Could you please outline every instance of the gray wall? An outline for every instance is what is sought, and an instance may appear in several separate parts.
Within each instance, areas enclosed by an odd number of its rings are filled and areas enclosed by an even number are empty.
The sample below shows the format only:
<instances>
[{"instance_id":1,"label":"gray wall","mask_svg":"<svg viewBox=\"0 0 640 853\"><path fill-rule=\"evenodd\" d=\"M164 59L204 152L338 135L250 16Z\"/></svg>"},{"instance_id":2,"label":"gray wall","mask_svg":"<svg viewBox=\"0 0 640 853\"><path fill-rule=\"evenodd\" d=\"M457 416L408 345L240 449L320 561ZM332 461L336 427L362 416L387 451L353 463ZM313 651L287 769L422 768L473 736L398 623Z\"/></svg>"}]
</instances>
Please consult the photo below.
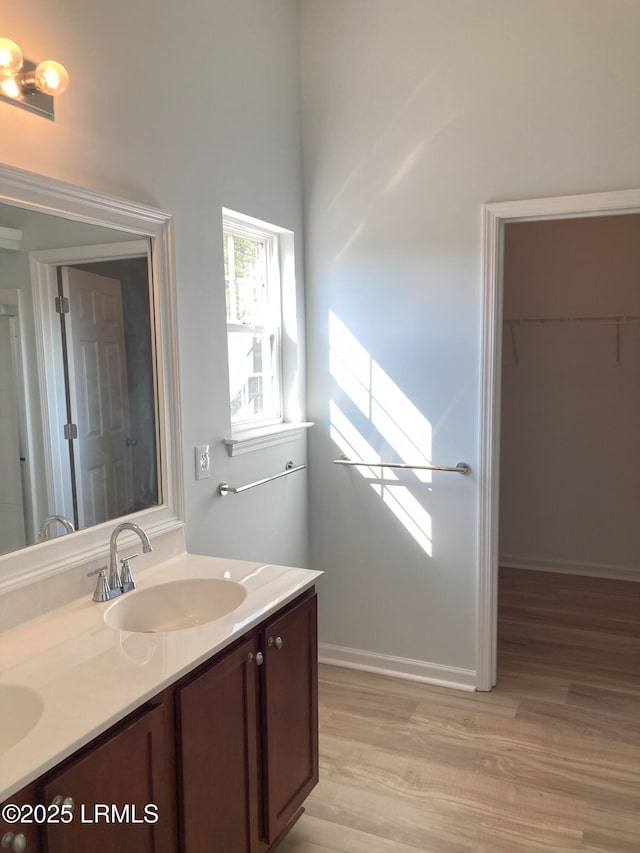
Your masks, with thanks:
<instances>
[{"instance_id":1,"label":"gray wall","mask_svg":"<svg viewBox=\"0 0 640 853\"><path fill-rule=\"evenodd\" d=\"M413 406L430 425L433 462L448 465L463 459L478 471L481 301L481 206L484 202L620 189L639 185L640 108L633 86L640 71L640 5L621 0L395 0L302 0L302 73L310 387L310 415L317 423L311 438L312 563L326 571L321 590L321 639L332 645L474 670L479 483L474 475L436 474L429 485L403 474L401 482L431 520L432 554L428 554L361 475L330 464L340 447L331 437L331 401L380 456L402 456L399 437L391 443L374 419L330 371L329 311L335 313L412 405L403 407L401 396L386 395L400 427L418 432L417 442L429 446L428 428L412 410Z\"/></svg>"},{"instance_id":2,"label":"gray wall","mask_svg":"<svg viewBox=\"0 0 640 853\"><path fill-rule=\"evenodd\" d=\"M37 0L28 10L16 7L3 15L3 27L30 58L57 57L68 67L72 82L58 102L54 124L1 102L2 159L9 164L163 208L174 215L179 322L187 539L190 551L301 565L308 563L306 474L284 478L260 493L222 499L215 492L221 480L241 483L282 470L287 459L306 462L306 440L230 459L221 441L229 432L221 215L223 205L290 229L298 236L298 281L302 287L302 222L298 60L298 21L296 0L217 0L112 2L105 4L66 0L62 16L58 4ZM195 482L193 446L211 443L213 472L210 480Z\"/></svg>"}]
</instances>

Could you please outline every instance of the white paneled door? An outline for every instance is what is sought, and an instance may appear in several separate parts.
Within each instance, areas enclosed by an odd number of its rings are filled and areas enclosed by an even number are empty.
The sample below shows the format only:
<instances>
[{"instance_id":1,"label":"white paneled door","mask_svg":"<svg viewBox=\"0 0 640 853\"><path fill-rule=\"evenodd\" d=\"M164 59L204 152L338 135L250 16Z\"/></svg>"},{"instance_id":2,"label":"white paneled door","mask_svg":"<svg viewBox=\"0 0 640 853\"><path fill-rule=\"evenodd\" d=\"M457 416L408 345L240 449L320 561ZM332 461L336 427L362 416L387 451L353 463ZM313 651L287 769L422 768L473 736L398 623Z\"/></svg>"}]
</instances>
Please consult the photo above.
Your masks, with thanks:
<instances>
[{"instance_id":1,"label":"white paneled door","mask_svg":"<svg viewBox=\"0 0 640 853\"><path fill-rule=\"evenodd\" d=\"M131 450L127 440L130 434L130 421L124 322L120 281L67 266L62 269L63 287L69 298L69 312L67 325L71 413L77 428L77 440L73 443L79 526L83 528L117 517L129 511L133 498Z\"/></svg>"}]
</instances>

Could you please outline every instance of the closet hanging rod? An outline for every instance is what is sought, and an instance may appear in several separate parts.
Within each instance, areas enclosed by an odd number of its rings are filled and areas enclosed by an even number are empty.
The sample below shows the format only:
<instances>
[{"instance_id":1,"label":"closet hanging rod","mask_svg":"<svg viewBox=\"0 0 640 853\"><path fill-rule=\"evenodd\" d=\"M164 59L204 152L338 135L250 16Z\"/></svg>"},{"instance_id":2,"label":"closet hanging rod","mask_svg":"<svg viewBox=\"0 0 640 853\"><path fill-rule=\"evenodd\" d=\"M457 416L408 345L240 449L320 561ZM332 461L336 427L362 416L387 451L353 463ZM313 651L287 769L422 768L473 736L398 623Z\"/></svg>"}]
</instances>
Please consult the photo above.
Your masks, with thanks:
<instances>
[{"instance_id":1,"label":"closet hanging rod","mask_svg":"<svg viewBox=\"0 0 640 853\"><path fill-rule=\"evenodd\" d=\"M371 463L359 461L354 461L345 455L333 460L333 464L352 466L361 466L375 468L394 468L414 470L425 470L447 472L453 472L467 474L470 470L470 466L463 462L459 462L455 467L437 466L422 465L399 463L391 463L377 462Z\"/></svg>"},{"instance_id":2,"label":"closet hanging rod","mask_svg":"<svg viewBox=\"0 0 640 853\"><path fill-rule=\"evenodd\" d=\"M237 494L243 492L306 468L306 464L295 466L292 461L288 461L283 472L262 479L239 487L231 487L228 483L224 482L220 483L218 487L218 491L221 496L225 496L230 493Z\"/></svg>"},{"instance_id":3,"label":"closet hanging rod","mask_svg":"<svg viewBox=\"0 0 640 853\"><path fill-rule=\"evenodd\" d=\"M504 323L513 325L536 324L551 324L556 323L561 324L568 323L592 323L615 324L640 321L640 315L594 315L590 316L543 317L531 318L508 318L504 319Z\"/></svg>"}]
</instances>

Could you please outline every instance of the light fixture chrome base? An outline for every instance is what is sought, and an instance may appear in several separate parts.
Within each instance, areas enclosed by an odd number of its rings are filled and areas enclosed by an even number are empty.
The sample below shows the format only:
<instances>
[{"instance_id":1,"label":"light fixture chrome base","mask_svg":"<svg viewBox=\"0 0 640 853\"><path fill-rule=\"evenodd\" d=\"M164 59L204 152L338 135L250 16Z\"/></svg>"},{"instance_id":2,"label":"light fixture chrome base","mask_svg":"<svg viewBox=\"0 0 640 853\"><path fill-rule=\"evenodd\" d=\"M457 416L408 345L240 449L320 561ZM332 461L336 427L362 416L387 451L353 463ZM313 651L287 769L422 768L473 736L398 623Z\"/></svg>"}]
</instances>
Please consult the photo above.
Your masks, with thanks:
<instances>
[{"instance_id":1,"label":"light fixture chrome base","mask_svg":"<svg viewBox=\"0 0 640 853\"><path fill-rule=\"evenodd\" d=\"M28 91L20 94L14 98L4 95L0 91L0 101L18 106L42 116L52 121L55 121L54 108L54 96L37 91L32 92ZM22 74L29 78L35 70L37 64L25 58L23 62Z\"/></svg>"}]
</instances>

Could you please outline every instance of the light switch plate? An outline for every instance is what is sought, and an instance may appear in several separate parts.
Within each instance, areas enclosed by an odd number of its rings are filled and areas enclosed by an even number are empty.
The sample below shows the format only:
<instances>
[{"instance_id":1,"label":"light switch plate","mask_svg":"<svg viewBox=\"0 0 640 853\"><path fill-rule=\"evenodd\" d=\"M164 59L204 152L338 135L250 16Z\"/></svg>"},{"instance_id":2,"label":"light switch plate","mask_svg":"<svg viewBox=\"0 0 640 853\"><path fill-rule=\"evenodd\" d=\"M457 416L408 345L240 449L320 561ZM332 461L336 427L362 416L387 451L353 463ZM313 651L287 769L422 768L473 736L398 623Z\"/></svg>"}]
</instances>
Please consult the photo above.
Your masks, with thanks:
<instances>
[{"instance_id":1,"label":"light switch plate","mask_svg":"<svg viewBox=\"0 0 640 853\"><path fill-rule=\"evenodd\" d=\"M200 480L211 476L211 464L209 444L197 446L194 448L195 454L195 470L196 480Z\"/></svg>"}]
</instances>

